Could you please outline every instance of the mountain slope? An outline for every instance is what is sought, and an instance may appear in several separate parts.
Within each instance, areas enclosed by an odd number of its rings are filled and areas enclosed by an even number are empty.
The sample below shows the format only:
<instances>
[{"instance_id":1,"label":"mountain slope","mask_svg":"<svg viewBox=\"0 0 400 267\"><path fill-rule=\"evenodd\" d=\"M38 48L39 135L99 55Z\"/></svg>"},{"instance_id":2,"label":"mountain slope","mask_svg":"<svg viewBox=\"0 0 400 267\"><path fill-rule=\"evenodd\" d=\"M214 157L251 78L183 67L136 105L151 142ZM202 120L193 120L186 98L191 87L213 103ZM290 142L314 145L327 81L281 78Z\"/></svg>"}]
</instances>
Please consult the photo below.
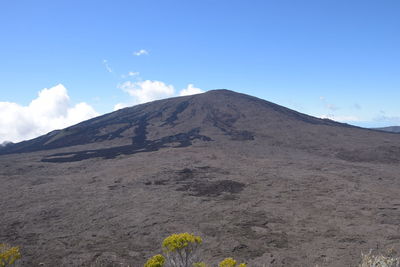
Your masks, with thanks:
<instances>
[{"instance_id":1,"label":"mountain slope","mask_svg":"<svg viewBox=\"0 0 400 267\"><path fill-rule=\"evenodd\" d=\"M333 125L340 125L332 121L319 119L296 112L263 100L225 90L215 90L207 93L193 96L175 98L157 101L124 109L92 119L59 131L54 131L48 134L32 140L20 143L3 151L3 153L28 152L94 143L112 144L108 141L117 139L119 144L133 145L141 148L147 140L146 135L150 132L155 138L162 139L167 131L172 135L181 134L197 129L205 131L216 128L235 139L251 139L244 131L235 129L235 123L250 119L248 124L254 127L253 123L262 124L269 123L273 124L277 120L299 120L310 124ZM155 126L160 134L154 134L150 128ZM174 127L178 124L182 127ZM254 117L261 115L265 117Z\"/></svg>"},{"instance_id":2,"label":"mountain slope","mask_svg":"<svg viewBox=\"0 0 400 267\"><path fill-rule=\"evenodd\" d=\"M0 240L22 248L24 266L142 266L147 258L160 252L159 245L163 238L174 232L193 232L203 237L203 259L211 264L229 256L248 262L250 266L356 266L361 253L373 248L383 250L393 246L400 251L398 229L400 201L400 135L365 129L305 115L260 99L226 90L215 90L203 94L161 100L116 111L34 139L4 147L0 154L0 207L3 213L0 219Z\"/></svg>"}]
</instances>

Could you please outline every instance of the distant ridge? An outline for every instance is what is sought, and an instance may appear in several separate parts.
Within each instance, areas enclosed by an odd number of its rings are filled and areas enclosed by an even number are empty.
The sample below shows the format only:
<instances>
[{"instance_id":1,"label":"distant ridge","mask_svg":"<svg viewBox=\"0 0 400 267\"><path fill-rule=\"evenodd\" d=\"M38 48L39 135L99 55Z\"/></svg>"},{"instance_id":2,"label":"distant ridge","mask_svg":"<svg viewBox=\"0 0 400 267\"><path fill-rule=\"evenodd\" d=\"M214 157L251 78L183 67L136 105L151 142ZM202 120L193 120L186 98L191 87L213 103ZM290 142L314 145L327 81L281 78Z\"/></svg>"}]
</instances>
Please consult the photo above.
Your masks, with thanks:
<instances>
[{"instance_id":1,"label":"distant ridge","mask_svg":"<svg viewBox=\"0 0 400 267\"><path fill-rule=\"evenodd\" d=\"M377 128L373 128L374 130L378 130L387 132L400 133L400 126L390 126L388 127L383 127Z\"/></svg>"}]
</instances>

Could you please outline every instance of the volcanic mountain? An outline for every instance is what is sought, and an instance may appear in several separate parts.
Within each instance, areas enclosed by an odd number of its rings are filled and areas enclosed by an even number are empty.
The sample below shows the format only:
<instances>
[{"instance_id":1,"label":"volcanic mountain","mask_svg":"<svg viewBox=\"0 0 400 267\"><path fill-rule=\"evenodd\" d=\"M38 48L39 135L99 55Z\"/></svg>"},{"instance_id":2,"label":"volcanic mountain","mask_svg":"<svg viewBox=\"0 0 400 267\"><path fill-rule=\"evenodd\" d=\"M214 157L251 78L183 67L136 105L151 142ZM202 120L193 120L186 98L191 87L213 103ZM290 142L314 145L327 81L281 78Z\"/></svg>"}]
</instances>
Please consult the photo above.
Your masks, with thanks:
<instances>
[{"instance_id":1,"label":"volcanic mountain","mask_svg":"<svg viewBox=\"0 0 400 267\"><path fill-rule=\"evenodd\" d=\"M21 246L25 266L141 266L149 256L161 252L159 246L163 238L174 232L194 232L204 239L202 254L205 261L212 263L229 256L248 262L253 266L356 266L362 251L366 252L373 248L382 250L393 245L399 249L400 193L400 135L361 128L324 119L315 118L254 97L225 90L214 90L202 94L166 99L122 109L34 139L0 148L0 201L3 215L0 219L0 241Z\"/></svg>"}]
</instances>

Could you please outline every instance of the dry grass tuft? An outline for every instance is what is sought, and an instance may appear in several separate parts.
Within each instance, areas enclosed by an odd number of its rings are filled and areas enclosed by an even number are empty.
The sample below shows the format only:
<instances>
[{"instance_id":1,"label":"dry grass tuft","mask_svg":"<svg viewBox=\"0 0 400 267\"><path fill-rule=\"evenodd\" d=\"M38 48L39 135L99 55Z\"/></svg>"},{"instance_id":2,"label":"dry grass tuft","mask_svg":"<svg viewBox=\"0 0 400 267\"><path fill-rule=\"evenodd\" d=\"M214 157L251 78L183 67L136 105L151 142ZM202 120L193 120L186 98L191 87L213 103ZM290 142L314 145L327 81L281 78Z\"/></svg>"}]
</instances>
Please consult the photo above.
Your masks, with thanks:
<instances>
[{"instance_id":1,"label":"dry grass tuft","mask_svg":"<svg viewBox=\"0 0 400 267\"><path fill-rule=\"evenodd\" d=\"M392 249L391 249L387 251L387 255L372 255L372 250L368 252L370 253L364 254L362 252L362 259L361 263L358 267L399 267L400 263L400 258L395 256L396 252Z\"/></svg>"}]
</instances>

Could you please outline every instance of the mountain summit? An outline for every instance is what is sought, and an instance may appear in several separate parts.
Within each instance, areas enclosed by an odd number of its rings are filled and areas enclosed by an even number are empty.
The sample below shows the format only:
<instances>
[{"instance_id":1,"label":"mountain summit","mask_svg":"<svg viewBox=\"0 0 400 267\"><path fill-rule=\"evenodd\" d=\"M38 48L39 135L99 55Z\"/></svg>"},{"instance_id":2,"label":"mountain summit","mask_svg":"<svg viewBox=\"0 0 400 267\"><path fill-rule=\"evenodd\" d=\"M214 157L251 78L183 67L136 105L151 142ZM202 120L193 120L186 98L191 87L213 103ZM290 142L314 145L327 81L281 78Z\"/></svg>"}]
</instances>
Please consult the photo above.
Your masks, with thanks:
<instances>
[{"instance_id":1,"label":"mountain summit","mask_svg":"<svg viewBox=\"0 0 400 267\"><path fill-rule=\"evenodd\" d=\"M212 263L231 256L252 266L357 266L361 252L393 246L400 251L398 230L400 197L399 190L400 135L366 129L306 115L258 98L226 90L214 90L206 93L156 101L119 110L31 140L0 147L0 201L3 214L0 218L0 241L22 246L24 266L141 266L149 256L159 253L158 244L168 235L179 232L194 232L204 239L202 254L205 261Z\"/></svg>"}]
</instances>

